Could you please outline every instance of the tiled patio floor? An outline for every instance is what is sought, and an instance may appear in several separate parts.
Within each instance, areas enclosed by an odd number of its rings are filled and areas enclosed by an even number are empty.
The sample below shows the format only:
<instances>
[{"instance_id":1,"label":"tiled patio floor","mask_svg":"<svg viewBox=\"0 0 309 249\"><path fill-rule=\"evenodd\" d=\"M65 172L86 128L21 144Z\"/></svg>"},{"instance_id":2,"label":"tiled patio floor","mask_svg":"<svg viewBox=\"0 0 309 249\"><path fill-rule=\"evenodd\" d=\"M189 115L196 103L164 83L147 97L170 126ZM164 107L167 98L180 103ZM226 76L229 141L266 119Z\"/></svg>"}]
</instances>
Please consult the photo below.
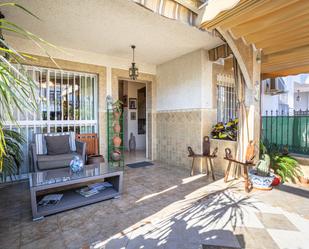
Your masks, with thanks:
<instances>
[{"instance_id":1,"label":"tiled patio floor","mask_svg":"<svg viewBox=\"0 0 309 249\"><path fill-rule=\"evenodd\" d=\"M139 248L204 249L226 248L267 249L281 248L292 249L304 249L309 248L309 223L308 216L309 198L305 195L309 193L305 188L302 192L277 190L267 192L253 191L250 195L246 195L241 187L232 183L224 184L222 180L213 182L204 175L188 177L189 171L157 163L153 166L135 169L126 169L124 178L125 184L125 191L121 198L98 203L48 217L41 221L33 222L31 216L28 183L19 183L0 189L0 248L10 249L17 248L110 248L114 249L127 248L135 249ZM217 245L222 247L213 247Z\"/></svg>"}]
</instances>

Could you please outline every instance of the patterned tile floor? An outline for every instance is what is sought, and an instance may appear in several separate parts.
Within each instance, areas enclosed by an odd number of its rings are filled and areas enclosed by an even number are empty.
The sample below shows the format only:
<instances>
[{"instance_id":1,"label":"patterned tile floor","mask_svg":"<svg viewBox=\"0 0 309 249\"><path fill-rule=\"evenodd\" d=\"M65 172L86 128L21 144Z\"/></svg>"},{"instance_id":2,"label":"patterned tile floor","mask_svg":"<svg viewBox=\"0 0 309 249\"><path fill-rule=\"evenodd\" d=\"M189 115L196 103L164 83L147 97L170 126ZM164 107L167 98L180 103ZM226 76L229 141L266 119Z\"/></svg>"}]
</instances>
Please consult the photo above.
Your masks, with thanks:
<instances>
[{"instance_id":1,"label":"patterned tile floor","mask_svg":"<svg viewBox=\"0 0 309 249\"><path fill-rule=\"evenodd\" d=\"M0 248L6 249L23 248L96 248L116 249L125 248L200 249L220 249L235 248L258 249L309 249L309 218L307 213L309 205L309 190L297 188L291 185L285 185L280 188L268 192L254 191L248 195L244 193L242 184L237 182L223 183L222 179L213 182L204 175L198 175L188 178L189 171L157 163L154 166L125 170L124 183L125 191L121 198L98 203L47 217L41 221L33 222L31 216L28 182L20 183L0 188Z\"/></svg>"}]
</instances>

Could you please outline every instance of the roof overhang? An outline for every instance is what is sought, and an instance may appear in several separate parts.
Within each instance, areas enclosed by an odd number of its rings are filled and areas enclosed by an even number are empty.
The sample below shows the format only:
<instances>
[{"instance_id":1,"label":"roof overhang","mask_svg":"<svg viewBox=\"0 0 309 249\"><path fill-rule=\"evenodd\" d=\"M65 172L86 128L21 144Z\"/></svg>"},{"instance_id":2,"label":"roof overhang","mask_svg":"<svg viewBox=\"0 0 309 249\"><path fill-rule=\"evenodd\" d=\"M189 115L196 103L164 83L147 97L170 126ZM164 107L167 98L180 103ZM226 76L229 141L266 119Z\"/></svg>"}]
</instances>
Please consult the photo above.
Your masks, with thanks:
<instances>
[{"instance_id":1,"label":"roof overhang","mask_svg":"<svg viewBox=\"0 0 309 249\"><path fill-rule=\"evenodd\" d=\"M222 0L224 4L218 4L219 1L211 0L205 8L201 24L201 28L211 31L217 29L228 31L234 39L242 38L247 44L251 44L262 51L262 61L261 70L263 78L283 76L309 72L309 1L305 0Z\"/></svg>"}]
</instances>

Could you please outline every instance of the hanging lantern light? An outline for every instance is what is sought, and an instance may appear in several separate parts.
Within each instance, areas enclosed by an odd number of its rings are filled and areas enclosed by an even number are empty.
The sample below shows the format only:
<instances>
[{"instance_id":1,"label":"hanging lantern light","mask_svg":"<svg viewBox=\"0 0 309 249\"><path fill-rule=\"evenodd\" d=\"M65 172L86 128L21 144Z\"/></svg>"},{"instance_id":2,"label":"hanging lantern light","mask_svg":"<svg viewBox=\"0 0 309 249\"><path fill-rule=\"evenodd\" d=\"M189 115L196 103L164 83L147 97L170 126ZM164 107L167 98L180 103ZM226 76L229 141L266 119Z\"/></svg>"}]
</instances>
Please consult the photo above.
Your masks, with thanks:
<instances>
[{"instance_id":1,"label":"hanging lantern light","mask_svg":"<svg viewBox=\"0 0 309 249\"><path fill-rule=\"evenodd\" d=\"M130 68L129 69L129 75L130 79L135 80L137 79L138 75L138 69L135 64L134 57L134 53L135 45L132 45L131 47L133 51L133 60Z\"/></svg>"}]
</instances>

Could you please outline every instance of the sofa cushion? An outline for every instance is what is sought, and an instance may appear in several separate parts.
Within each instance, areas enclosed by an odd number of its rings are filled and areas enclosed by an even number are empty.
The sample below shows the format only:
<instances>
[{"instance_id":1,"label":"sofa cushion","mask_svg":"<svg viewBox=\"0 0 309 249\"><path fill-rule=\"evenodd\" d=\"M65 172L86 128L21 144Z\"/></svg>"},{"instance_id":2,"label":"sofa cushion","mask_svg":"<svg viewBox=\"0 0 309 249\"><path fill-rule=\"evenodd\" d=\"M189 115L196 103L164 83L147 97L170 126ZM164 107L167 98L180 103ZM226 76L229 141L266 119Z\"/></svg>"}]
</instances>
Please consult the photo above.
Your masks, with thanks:
<instances>
[{"instance_id":1,"label":"sofa cushion","mask_svg":"<svg viewBox=\"0 0 309 249\"><path fill-rule=\"evenodd\" d=\"M46 170L60 168L64 167L68 167L70 164L70 163L74 156L78 156L81 160L82 159L80 155L75 152L72 153L56 155L38 155L37 157L37 161L39 170Z\"/></svg>"},{"instance_id":2,"label":"sofa cushion","mask_svg":"<svg viewBox=\"0 0 309 249\"><path fill-rule=\"evenodd\" d=\"M45 136L47 149L47 154L50 155L69 154L70 152L69 135L63 135L59 136Z\"/></svg>"}]
</instances>

